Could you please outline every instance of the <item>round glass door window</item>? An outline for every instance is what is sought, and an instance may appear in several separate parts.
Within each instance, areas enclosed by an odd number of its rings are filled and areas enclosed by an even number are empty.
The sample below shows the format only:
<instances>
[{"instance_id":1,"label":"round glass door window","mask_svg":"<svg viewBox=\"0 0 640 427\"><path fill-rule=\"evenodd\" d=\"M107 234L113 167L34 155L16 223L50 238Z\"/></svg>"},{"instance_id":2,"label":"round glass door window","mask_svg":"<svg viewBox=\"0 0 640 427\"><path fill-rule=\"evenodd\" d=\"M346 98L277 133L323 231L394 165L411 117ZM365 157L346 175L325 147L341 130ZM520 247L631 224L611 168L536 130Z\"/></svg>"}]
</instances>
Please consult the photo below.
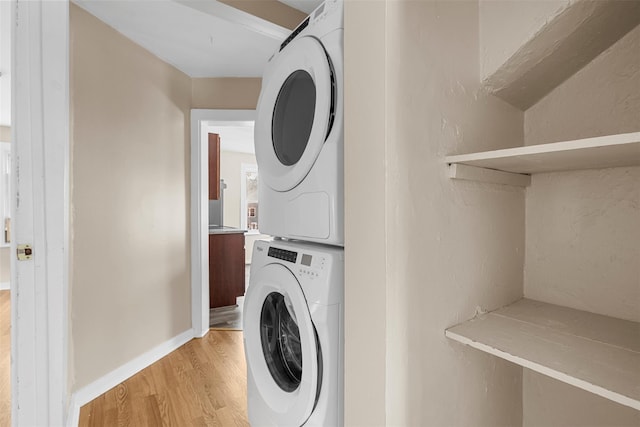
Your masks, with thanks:
<instances>
[{"instance_id":1,"label":"round glass door window","mask_svg":"<svg viewBox=\"0 0 640 427\"><path fill-rule=\"evenodd\" d=\"M280 388L286 392L294 392L301 383L303 365L300 336L298 326L293 309L282 294L273 291L266 297L261 311L260 328L261 342L264 356L269 370L273 378Z\"/></svg>"},{"instance_id":2,"label":"round glass door window","mask_svg":"<svg viewBox=\"0 0 640 427\"><path fill-rule=\"evenodd\" d=\"M272 120L272 139L275 153L280 162L286 166L290 166L296 164L302 156L307 145L314 121L316 100L316 86L310 74L303 70L297 70L288 77L282 86L276 100Z\"/></svg>"}]
</instances>

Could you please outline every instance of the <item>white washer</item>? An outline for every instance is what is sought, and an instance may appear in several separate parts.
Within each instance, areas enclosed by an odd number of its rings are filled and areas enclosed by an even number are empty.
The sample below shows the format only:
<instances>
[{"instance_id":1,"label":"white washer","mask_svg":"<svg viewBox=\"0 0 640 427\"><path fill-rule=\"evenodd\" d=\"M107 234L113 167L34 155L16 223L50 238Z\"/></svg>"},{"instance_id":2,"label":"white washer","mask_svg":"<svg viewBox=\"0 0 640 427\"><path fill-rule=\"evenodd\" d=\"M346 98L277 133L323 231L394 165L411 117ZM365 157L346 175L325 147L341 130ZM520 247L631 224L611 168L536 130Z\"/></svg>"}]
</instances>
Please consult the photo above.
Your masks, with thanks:
<instances>
[{"instance_id":1,"label":"white washer","mask_svg":"<svg viewBox=\"0 0 640 427\"><path fill-rule=\"evenodd\" d=\"M300 426L311 427L343 426L343 315L344 249L304 243L276 240L272 241L256 241L254 245L249 285L245 296L243 312L243 329L247 371L247 391L249 420L252 426Z\"/></svg>"},{"instance_id":2,"label":"white washer","mask_svg":"<svg viewBox=\"0 0 640 427\"><path fill-rule=\"evenodd\" d=\"M343 181L343 0L326 0L282 43L279 51L270 58L263 77L262 88L257 107L254 141L259 173L259 228L262 233L280 237L343 246Z\"/></svg>"}]
</instances>

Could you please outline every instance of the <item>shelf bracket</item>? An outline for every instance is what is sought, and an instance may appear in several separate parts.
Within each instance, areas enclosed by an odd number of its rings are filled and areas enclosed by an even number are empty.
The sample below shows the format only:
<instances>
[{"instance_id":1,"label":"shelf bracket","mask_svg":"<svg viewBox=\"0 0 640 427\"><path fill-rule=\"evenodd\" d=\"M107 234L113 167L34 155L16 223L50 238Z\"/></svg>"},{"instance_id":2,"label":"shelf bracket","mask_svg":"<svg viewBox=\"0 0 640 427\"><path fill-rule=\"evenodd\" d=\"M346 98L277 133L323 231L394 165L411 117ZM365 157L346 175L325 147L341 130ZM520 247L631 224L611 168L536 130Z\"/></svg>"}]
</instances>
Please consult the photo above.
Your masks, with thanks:
<instances>
[{"instance_id":1,"label":"shelf bracket","mask_svg":"<svg viewBox=\"0 0 640 427\"><path fill-rule=\"evenodd\" d=\"M524 187L530 186L531 181L531 176L526 174L522 174L507 172L484 168L465 165L458 163L449 164L449 177L455 179L475 181Z\"/></svg>"}]
</instances>

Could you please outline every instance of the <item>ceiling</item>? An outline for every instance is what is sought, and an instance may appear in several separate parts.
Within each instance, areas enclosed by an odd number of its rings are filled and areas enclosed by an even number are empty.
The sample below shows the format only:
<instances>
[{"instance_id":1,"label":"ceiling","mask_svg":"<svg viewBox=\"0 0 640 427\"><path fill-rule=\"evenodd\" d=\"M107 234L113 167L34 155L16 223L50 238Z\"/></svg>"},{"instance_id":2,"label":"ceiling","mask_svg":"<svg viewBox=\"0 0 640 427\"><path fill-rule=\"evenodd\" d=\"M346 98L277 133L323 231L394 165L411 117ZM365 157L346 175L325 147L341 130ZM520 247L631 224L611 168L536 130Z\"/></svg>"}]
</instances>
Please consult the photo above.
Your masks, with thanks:
<instances>
[{"instance_id":1,"label":"ceiling","mask_svg":"<svg viewBox=\"0 0 640 427\"><path fill-rule=\"evenodd\" d=\"M254 143L254 122L238 122L234 124L229 124L221 125L214 122L209 124L207 131L210 133L216 133L220 135L220 147L221 151L230 151L235 152L255 154Z\"/></svg>"},{"instance_id":2,"label":"ceiling","mask_svg":"<svg viewBox=\"0 0 640 427\"><path fill-rule=\"evenodd\" d=\"M192 77L260 77L267 60L278 48L281 41L289 34L290 30L215 0L127 0L74 0L75 3L158 57ZM286 4L302 10L311 10L320 3L316 0L285 0Z\"/></svg>"}]
</instances>

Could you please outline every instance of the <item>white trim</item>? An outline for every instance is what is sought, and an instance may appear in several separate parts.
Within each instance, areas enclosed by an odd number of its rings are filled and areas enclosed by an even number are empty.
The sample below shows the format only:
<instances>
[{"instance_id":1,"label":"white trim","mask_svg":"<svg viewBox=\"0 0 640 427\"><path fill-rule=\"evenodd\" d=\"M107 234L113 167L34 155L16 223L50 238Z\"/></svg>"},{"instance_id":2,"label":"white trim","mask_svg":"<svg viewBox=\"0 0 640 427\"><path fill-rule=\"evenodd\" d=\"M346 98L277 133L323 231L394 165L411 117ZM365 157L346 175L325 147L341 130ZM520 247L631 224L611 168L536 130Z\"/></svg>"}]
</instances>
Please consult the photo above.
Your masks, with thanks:
<instances>
[{"instance_id":1,"label":"white trim","mask_svg":"<svg viewBox=\"0 0 640 427\"><path fill-rule=\"evenodd\" d=\"M12 235L11 252L15 253L17 243L30 243L34 251L33 260L18 262L13 255L11 261L12 351L12 422L13 426L32 425L64 425L67 417L68 379L68 343L69 149L69 1L34 1L12 1L12 94L12 139Z\"/></svg>"},{"instance_id":2,"label":"white trim","mask_svg":"<svg viewBox=\"0 0 640 427\"><path fill-rule=\"evenodd\" d=\"M208 147L206 136L207 128L210 124L217 125L221 123L255 121L255 110L225 110L191 109L191 200L190 205L191 215L190 219L191 227L191 284L192 306L192 328L196 337L203 337L209 332L209 290L208 285L209 279L208 260L209 256L208 241Z\"/></svg>"},{"instance_id":3,"label":"white trim","mask_svg":"<svg viewBox=\"0 0 640 427\"><path fill-rule=\"evenodd\" d=\"M246 176L247 172L255 172L257 175L258 169L257 164L251 163L241 163L241 177L240 181L241 185L240 194L240 210L241 214L240 223L240 228L248 231L244 234L255 235L259 234L259 230L249 230L247 222L247 212L246 189Z\"/></svg>"},{"instance_id":4,"label":"white trim","mask_svg":"<svg viewBox=\"0 0 640 427\"><path fill-rule=\"evenodd\" d=\"M4 230L5 226L5 220L11 217L11 146L11 142L0 142L0 248L5 247L10 248L10 242L6 242Z\"/></svg>"},{"instance_id":5,"label":"white trim","mask_svg":"<svg viewBox=\"0 0 640 427\"><path fill-rule=\"evenodd\" d=\"M71 399L71 412L67 424L68 427L74 427L78 426L80 408L134 375L167 355L194 338L194 332L192 328L159 345L141 355L75 392Z\"/></svg>"},{"instance_id":6,"label":"white trim","mask_svg":"<svg viewBox=\"0 0 640 427\"><path fill-rule=\"evenodd\" d=\"M10 282L8 281L4 282L0 282L0 290L10 290Z\"/></svg>"}]
</instances>

